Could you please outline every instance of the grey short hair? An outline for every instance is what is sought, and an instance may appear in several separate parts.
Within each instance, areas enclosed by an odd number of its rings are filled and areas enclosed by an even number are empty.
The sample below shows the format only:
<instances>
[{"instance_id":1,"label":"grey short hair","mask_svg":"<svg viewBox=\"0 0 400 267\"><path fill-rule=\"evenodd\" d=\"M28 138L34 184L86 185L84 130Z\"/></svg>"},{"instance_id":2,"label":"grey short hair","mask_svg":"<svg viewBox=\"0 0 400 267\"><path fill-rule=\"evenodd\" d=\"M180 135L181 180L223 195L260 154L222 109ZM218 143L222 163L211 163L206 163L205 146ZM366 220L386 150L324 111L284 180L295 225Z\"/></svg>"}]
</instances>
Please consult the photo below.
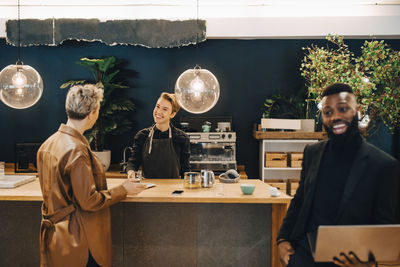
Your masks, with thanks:
<instances>
[{"instance_id":1,"label":"grey short hair","mask_svg":"<svg viewBox=\"0 0 400 267\"><path fill-rule=\"evenodd\" d=\"M69 90L67 94L65 106L68 118L77 120L81 120L85 118L89 113L97 109L99 103L103 100L103 96L104 92L102 87L92 84L86 84L82 85L78 85L72 86Z\"/></svg>"}]
</instances>

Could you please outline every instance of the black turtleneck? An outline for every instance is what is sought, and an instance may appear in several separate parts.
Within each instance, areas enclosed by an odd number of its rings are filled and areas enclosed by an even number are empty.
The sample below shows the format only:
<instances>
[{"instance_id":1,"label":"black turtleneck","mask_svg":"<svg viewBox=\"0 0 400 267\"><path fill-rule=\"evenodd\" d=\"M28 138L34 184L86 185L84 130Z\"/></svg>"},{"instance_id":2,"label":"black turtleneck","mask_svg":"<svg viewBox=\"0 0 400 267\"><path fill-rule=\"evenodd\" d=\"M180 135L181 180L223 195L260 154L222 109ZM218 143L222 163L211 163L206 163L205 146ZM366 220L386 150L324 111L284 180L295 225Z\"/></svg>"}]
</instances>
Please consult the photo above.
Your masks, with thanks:
<instances>
[{"instance_id":1,"label":"black turtleneck","mask_svg":"<svg viewBox=\"0 0 400 267\"><path fill-rule=\"evenodd\" d=\"M308 225L307 232L316 232L319 225L330 225L335 224L338 209L343 193L353 162L362 142L362 138L358 129L358 120L355 118L348 130L346 138L334 136L333 133L328 130L329 141L328 142L322 159L320 165L314 197Z\"/></svg>"}]
</instances>

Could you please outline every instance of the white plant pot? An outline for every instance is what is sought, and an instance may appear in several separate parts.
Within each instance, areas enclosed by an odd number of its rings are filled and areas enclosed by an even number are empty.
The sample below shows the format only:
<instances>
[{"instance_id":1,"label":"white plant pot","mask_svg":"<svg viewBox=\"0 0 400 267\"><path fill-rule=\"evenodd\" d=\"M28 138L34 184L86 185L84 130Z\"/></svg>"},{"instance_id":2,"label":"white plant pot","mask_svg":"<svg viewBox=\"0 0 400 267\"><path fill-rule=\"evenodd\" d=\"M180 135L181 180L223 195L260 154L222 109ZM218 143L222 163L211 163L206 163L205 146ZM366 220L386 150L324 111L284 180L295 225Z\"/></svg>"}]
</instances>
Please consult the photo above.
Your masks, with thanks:
<instances>
[{"instance_id":1,"label":"white plant pot","mask_svg":"<svg viewBox=\"0 0 400 267\"><path fill-rule=\"evenodd\" d=\"M103 165L105 169L106 172L110 166L111 160L111 150L104 150L102 151L93 151L94 154L99 158Z\"/></svg>"},{"instance_id":2,"label":"white plant pot","mask_svg":"<svg viewBox=\"0 0 400 267\"><path fill-rule=\"evenodd\" d=\"M301 127L300 131L305 132L315 132L315 119L301 119Z\"/></svg>"}]
</instances>

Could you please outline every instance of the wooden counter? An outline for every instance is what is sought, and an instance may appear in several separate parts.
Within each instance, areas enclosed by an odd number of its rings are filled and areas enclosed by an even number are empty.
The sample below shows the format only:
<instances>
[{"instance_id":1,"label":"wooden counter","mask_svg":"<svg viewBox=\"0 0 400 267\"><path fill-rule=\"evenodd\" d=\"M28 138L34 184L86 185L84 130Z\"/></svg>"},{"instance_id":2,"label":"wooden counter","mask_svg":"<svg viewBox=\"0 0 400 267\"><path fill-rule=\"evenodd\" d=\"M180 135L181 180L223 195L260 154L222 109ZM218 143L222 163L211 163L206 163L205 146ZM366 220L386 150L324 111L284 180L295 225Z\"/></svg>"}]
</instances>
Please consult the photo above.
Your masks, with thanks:
<instances>
[{"instance_id":1,"label":"wooden counter","mask_svg":"<svg viewBox=\"0 0 400 267\"><path fill-rule=\"evenodd\" d=\"M212 188L187 189L183 187L183 180L173 179L146 179L142 182L155 184L158 186L146 190L136 196L129 196L123 201L128 202L168 202L191 203L263 203L270 204L274 203L281 204L288 204L292 198L284 194L278 197L271 197L269 194L269 185L259 180L250 179L231 184L217 181ZM38 178L34 181L13 189L0 189L0 200L33 201L43 201ZM240 188L240 183L255 184L256 186L254 193L251 195L243 195ZM107 179L108 187L112 188L122 183L125 179L115 179ZM170 194L175 190L185 190L182 194L177 196ZM217 195L217 187L223 187L223 195Z\"/></svg>"},{"instance_id":2,"label":"wooden counter","mask_svg":"<svg viewBox=\"0 0 400 267\"><path fill-rule=\"evenodd\" d=\"M257 208L257 204L261 204L271 205L271 212L270 237L270 264L266 264L273 267L280 266L277 249L275 241L281 222L285 215L287 206L292 198L284 194L278 197L271 197L269 194L269 185L259 180L243 180L235 184L229 184L216 182L213 188L187 189L183 188L183 180L171 179L147 179L142 182L154 183L158 186L147 189L137 196L129 196L123 201L127 204L132 203L143 203L145 211L149 209L146 203L149 203L151 208L156 202L163 207L166 205L172 205L173 210L181 209L177 205L187 205L199 207L203 210L208 207L206 205L211 205L210 208L215 208L215 205L229 205L230 209L237 209L245 211L253 214L249 209ZM34 181L13 189L0 189L0 199L6 203L20 201L28 203L42 201L42 197L38 179ZM256 185L255 192L251 195L242 195L240 188L240 183L251 183ZM106 179L110 189L111 188L118 185L124 181L124 179L112 179ZM178 196L174 196L170 193L178 189L183 189L184 193ZM223 189L223 195L217 195L217 189L221 185ZM121 216L129 216L130 211L123 211ZM225 211L224 206L218 206L217 210ZM192 227L198 227L198 223L194 222ZM115 227L117 227L119 222L115 222ZM239 218L244 218L239 215L235 215ZM236 222L231 222L233 226ZM195 217L199 215L190 215ZM118 216L117 221L121 219ZM113 217L113 225L115 220ZM263 226L268 228L268 225ZM123 263L122 266L127 266Z\"/></svg>"}]
</instances>

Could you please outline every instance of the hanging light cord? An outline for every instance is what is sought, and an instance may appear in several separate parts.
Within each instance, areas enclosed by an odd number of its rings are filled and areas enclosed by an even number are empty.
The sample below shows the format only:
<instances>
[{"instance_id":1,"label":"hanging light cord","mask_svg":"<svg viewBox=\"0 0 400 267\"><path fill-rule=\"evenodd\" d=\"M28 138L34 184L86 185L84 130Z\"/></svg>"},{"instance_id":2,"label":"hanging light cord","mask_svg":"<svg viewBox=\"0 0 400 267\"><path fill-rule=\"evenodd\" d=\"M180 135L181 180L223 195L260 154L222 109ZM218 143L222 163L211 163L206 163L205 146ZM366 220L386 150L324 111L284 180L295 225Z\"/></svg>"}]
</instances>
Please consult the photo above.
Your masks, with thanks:
<instances>
[{"instance_id":1,"label":"hanging light cord","mask_svg":"<svg viewBox=\"0 0 400 267\"><path fill-rule=\"evenodd\" d=\"M196 8L197 6L196 13L196 27L197 25L196 34L196 62L198 62L198 39L199 31L198 33L199 29L199 0L197 0L197 4ZM196 63L195 69L200 66Z\"/></svg>"},{"instance_id":2,"label":"hanging light cord","mask_svg":"<svg viewBox=\"0 0 400 267\"><path fill-rule=\"evenodd\" d=\"M17 65L23 65L22 61L21 60L21 56L20 39L20 34L21 36L20 31L20 0L18 0L18 60L16 64Z\"/></svg>"},{"instance_id":3,"label":"hanging light cord","mask_svg":"<svg viewBox=\"0 0 400 267\"><path fill-rule=\"evenodd\" d=\"M197 0L197 8L196 12L197 22L197 27L199 27L199 0ZM196 46L198 42L198 29L196 32Z\"/></svg>"}]
</instances>

